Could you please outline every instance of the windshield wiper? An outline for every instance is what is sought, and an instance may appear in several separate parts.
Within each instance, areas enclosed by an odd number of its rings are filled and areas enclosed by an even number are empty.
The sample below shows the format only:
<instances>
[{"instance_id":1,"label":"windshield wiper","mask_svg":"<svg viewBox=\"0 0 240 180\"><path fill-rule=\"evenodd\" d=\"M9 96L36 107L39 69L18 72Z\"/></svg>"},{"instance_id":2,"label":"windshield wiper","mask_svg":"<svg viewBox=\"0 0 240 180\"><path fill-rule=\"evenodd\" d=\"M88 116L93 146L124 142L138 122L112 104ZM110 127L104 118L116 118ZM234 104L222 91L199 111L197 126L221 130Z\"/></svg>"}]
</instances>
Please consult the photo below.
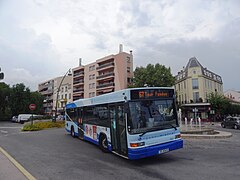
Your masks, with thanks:
<instances>
[{"instance_id":1,"label":"windshield wiper","mask_svg":"<svg viewBox=\"0 0 240 180\"><path fill-rule=\"evenodd\" d=\"M150 130L146 131L139 135L139 137L141 137L147 133L152 131L153 130Z\"/></svg>"}]
</instances>

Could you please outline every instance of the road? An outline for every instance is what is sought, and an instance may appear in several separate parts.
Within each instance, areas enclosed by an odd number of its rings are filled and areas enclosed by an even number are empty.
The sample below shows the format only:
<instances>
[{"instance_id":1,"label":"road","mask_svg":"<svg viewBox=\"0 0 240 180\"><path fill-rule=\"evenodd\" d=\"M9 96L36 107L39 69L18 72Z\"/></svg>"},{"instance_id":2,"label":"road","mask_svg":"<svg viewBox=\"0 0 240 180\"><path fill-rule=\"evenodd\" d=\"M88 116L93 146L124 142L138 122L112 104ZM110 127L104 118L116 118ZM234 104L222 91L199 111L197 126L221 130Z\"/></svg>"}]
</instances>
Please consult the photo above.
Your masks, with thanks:
<instances>
[{"instance_id":1,"label":"road","mask_svg":"<svg viewBox=\"0 0 240 180\"><path fill-rule=\"evenodd\" d=\"M227 139L209 140L185 140L183 149L158 156L135 161L126 160L111 153L104 153L96 146L90 143L74 138L67 134L64 129L53 129L34 132L21 132L20 129L23 126L20 124L0 122L0 146L4 149L29 171L32 175L38 179L65 179L102 180L100 179L109 180L129 180L146 180L156 179L177 180L181 179L188 180L197 179L201 180L210 179L227 180L225 179L238 180L240 176L240 163L239 159L240 141L240 130L228 129L223 129L233 133L233 137ZM215 129L224 130L220 127L214 126Z\"/></svg>"}]
</instances>

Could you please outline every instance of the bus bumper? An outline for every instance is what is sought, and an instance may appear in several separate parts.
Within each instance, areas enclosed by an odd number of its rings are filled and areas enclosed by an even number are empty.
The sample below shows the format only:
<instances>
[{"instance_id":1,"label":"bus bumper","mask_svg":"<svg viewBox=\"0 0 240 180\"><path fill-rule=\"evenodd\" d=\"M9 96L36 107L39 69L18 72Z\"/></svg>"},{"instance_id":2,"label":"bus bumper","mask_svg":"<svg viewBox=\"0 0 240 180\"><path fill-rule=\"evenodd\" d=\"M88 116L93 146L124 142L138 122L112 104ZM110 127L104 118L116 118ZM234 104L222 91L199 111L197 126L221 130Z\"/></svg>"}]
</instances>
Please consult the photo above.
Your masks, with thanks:
<instances>
[{"instance_id":1,"label":"bus bumper","mask_svg":"<svg viewBox=\"0 0 240 180\"><path fill-rule=\"evenodd\" d=\"M138 159L144 158L156 155L161 154L178 149L183 148L183 140L181 139L170 142L153 146L141 148L133 149L128 148L128 155L129 159L133 160Z\"/></svg>"}]
</instances>

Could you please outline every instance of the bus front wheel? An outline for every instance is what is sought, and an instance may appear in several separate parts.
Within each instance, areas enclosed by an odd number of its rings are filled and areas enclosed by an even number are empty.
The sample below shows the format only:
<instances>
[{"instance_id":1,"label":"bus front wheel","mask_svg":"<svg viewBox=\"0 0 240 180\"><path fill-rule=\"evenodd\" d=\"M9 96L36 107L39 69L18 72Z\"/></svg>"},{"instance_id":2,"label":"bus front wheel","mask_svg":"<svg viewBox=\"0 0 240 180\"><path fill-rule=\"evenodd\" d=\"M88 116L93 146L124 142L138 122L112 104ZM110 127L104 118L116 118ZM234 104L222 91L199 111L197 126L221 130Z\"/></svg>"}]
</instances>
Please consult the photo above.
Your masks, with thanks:
<instances>
[{"instance_id":1,"label":"bus front wheel","mask_svg":"<svg viewBox=\"0 0 240 180\"><path fill-rule=\"evenodd\" d=\"M100 149L104 152L108 152L108 144L106 135L101 134L103 135L100 136L99 143Z\"/></svg>"}]
</instances>

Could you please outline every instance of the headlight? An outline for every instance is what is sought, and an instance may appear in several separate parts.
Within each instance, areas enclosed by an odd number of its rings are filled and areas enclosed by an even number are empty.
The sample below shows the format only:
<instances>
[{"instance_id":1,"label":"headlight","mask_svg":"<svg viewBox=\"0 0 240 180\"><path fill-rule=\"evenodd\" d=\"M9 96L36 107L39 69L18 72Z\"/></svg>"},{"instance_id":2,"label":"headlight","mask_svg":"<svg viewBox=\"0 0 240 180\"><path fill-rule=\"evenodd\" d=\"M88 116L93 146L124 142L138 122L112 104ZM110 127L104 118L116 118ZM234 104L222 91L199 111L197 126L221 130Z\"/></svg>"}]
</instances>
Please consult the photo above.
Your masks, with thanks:
<instances>
[{"instance_id":1,"label":"headlight","mask_svg":"<svg viewBox=\"0 0 240 180\"><path fill-rule=\"evenodd\" d=\"M240 124L240 120L237 120L237 123Z\"/></svg>"}]
</instances>

